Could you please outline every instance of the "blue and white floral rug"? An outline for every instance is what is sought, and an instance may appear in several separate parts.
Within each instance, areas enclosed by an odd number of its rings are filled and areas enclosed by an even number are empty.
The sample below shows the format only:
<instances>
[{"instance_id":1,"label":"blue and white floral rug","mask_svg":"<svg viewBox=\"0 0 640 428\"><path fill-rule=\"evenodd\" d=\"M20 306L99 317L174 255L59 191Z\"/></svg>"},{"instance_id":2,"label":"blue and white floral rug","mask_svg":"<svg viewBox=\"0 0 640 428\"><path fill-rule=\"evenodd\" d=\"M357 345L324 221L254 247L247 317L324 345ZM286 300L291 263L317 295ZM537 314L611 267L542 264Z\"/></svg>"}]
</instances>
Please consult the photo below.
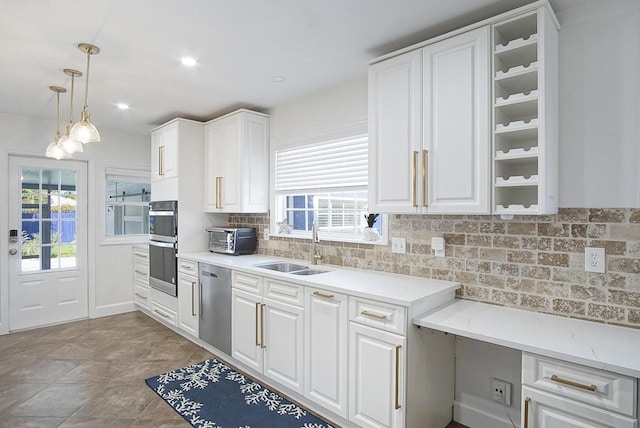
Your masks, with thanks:
<instances>
[{"instance_id":1,"label":"blue and white floral rug","mask_svg":"<svg viewBox=\"0 0 640 428\"><path fill-rule=\"evenodd\" d=\"M211 359L147 379L146 383L177 412L194 427L203 428L332 428L330 425L251 379L215 359Z\"/></svg>"}]
</instances>

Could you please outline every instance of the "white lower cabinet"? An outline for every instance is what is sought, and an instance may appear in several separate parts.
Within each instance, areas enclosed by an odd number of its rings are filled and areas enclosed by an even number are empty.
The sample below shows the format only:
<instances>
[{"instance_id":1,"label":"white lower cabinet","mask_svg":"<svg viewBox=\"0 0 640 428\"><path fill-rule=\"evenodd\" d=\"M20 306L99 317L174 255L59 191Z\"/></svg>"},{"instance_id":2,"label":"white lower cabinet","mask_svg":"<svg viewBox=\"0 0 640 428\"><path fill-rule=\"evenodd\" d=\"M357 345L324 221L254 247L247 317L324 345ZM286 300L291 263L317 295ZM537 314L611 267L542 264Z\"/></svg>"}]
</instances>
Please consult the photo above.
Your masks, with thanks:
<instances>
[{"instance_id":1,"label":"white lower cabinet","mask_svg":"<svg viewBox=\"0 0 640 428\"><path fill-rule=\"evenodd\" d=\"M349 347L350 351L349 366L349 420L363 427L379 428L384 427L404 427L404 421L405 361L406 337L351 322L349 328Z\"/></svg>"},{"instance_id":2,"label":"white lower cabinet","mask_svg":"<svg viewBox=\"0 0 640 428\"><path fill-rule=\"evenodd\" d=\"M150 311L155 317L165 322L174 326L177 326L178 316L178 303L177 298L150 287Z\"/></svg>"},{"instance_id":3,"label":"white lower cabinet","mask_svg":"<svg viewBox=\"0 0 640 428\"><path fill-rule=\"evenodd\" d=\"M232 356L244 364L298 393L303 394L303 340L304 310L302 304L303 287L293 284L261 278L256 276L233 272L232 305ZM247 291L253 287L255 292ZM290 303L300 301L298 305Z\"/></svg>"},{"instance_id":4,"label":"white lower cabinet","mask_svg":"<svg viewBox=\"0 0 640 428\"><path fill-rule=\"evenodd\" d=\"M637 414L638 398L637 379L609 372L523 352L522 369L522 428L638 428Z\"/></svg>"},{"instance_id":5,"label":"white lower cabinet","mask_svg":"<svg viewBox=\"0 0 640 428\"><path fill-rule=\"evenodd\" d=\"M147 245L134 245L133 250L133 264L134 270L133 274L134 278L134 301L137 306L148 310L150 308L149 275L149 254Z\"/></svg>"},{"instance_id":6,"label":"white lower cabinet","mask_svg":"<svg viewBox=\"0 0 640 428\"><path fill-rule=\"evenodd\" d=\"M308 287L305 291L304 366L304 393L305 397L344 418L348 418L347 410L348 372L348 297L343 294L329 292L325 290Z\"/></svg>"},{"instance_id":7,"label":"white lower cabinet","mask_svg":"<svg viewBox=\"0 0 640 428\"><path fill-rule=\"evenodd\" d=\"M198 263L189 260L179 259L178 264L178 280L177 284L178 294L178 327L198 338L199 330L199 280L197 276L198 270Z\"/></svg>"}]
</instances>

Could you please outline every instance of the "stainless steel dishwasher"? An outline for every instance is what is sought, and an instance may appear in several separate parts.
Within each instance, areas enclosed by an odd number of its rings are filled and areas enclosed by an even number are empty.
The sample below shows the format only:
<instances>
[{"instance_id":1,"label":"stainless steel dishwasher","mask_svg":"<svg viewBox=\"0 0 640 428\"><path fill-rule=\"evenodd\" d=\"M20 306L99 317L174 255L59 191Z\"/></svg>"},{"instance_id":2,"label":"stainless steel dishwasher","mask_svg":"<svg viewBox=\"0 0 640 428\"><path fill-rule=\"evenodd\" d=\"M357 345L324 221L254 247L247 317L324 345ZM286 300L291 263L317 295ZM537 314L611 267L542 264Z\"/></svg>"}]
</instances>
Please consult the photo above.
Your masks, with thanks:
<instances>
[{"instance_id":1,"label":"stainless steel dishwasher","mask_svg":"<svg viewBox=\"0 0 640 428\"><path fill-rule=\"evenodd\" d=\"M231 353L231 270L226 268L201 263L199 264L200 296L199 335L200 339L228 355Z\"/></svg>"}]
</instances>

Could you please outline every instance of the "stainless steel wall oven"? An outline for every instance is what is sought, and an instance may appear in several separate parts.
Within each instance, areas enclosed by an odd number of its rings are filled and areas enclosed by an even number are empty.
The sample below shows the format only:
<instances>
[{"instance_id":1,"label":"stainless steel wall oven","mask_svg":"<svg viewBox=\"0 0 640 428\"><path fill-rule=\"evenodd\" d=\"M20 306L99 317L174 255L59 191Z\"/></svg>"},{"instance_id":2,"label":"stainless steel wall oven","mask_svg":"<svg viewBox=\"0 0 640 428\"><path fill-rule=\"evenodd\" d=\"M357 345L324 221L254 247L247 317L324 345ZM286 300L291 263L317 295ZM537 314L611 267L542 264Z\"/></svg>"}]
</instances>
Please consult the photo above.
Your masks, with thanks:
<instances>
[{"instance_id":1,"label":"stainless steel wall oven","mask_svg":"<svg viewBox=\"0 0 640 428\"><path fill-rule=\"evenodd\" d=\"M149 245L149 262L150 276L149 281L151 287L168 294L177 297L177 260L178 232L177 228L178 222L178 212L177 201L156 201L150 203L149 220L149 232L150 236Z\"/></svg>"}]
</instances>

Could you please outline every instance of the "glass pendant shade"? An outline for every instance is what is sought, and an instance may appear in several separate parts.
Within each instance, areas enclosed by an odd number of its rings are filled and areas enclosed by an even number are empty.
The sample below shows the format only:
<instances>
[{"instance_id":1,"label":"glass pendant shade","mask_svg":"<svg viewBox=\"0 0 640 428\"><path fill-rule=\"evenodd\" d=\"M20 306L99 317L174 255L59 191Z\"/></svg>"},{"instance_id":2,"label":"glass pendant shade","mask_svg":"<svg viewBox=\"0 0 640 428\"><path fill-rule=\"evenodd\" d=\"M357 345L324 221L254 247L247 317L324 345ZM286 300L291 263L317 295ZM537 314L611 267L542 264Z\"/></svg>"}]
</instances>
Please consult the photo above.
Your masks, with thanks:
<instances>
[{"instance_id":1,"label":"glass pendant shade","mask_svg":"<svg viewBox=\"0 0 640 428\"><path fill-rule=\"evenodd\" d=\"M95 126L91 123L89 119L90 115L86 109L86 105L81 114L81 119L72 126L71 130L70 137L74 140L78 141L84 144L97 142L101 141L99 133Z\"/></svg>"},{"instance_id":2,"label":"glass pendant shade","mask_svg":"<svg viewBox=\"0 0 640 428\"><path fill-rule=\"evenodd\" d=\"M75 77L83 76L81 72L74 69L67 68L62 71L67 75L71 77L71 87L69 107L69 123L66 128L66 133L60 139L58 143L66 152L70 154L83 152L83 145L78 141L71 138L71 130L73 123L73 112L74 90Z\"/></svg>"},{"instance_id":3,"label":"glass pendant shade","mask_svg":"<svg viewBox=\"0 0 640 428\"><path fill-rule=\"evenodd\" d=\"M99 142L101 141L99 132L96 128L90 121L90 114L88 110L88 100L89 78L90 57L94 54L98 54L101 50L96 46L85 43L80 43L78 46L79 49L87 54L87 61L85 87L85 91L84 106L82 111L80 120L74 124L71 130L70 137L74 140L78 141L84 144L88 143Z\"/></svg>"},{"instance_id":4,"label":"glass pendant shade","mask_svg":"<svg viewBox=\"0 0 640 428\"><path fill-rule=\"evenodd\" d=\"M57 111L56 124L57 128L56 135L54 139L47 147L45 154L46 157L58 159L69 158L72 156L61 146L60 141L59 122L60 102L60 93L66 92L65 88L57 86L50 86L50 90L56 93L56 113Z\"/></svg>"}]
</instances>

